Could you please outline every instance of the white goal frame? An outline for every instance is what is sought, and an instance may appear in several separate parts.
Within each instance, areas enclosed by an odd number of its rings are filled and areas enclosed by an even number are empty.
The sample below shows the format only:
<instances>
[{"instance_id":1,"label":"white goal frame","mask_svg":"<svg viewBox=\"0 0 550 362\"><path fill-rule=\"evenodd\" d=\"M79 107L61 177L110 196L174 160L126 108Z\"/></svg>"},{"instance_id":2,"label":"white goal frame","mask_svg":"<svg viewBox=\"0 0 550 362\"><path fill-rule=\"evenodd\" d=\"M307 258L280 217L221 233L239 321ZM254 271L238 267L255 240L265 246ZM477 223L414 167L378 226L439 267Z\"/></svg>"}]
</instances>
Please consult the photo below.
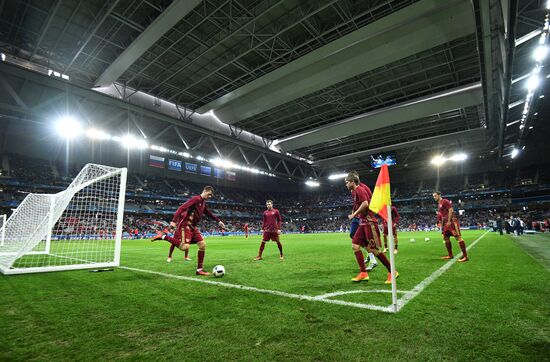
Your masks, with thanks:
<instances>
[{"instance_id":1,"label":"white goal frame","mask_svg":"<svg viewBox=\"0 0 550 362\"><path fill-rule=\"evenodd\" d=\"M5 230L5 226L7 218L7 215L3 214L1 215L0 216L0 246L4 246Z\"/></svg>"},{"instance_id":2,"label":"white goal frame","mask_svg":"<svg viewBox=\"0 0 550 362\"><path fill-rule=\"evenodd\" d=\"M123 220L127 173L127 168L117 168L94 164L87 164L80 172L66 189L56 194L28 194L10 216L0 227L0 272L6 275L71 270L93 268L114 267L120 265L120 258ZM116 214L116 224L112 233L105 232L103 236L109 235L101 241L108 243L109 247L107 251L101 249L102 254L100 259L106 259L101 262L93 261L94 257L82 256L73 256L76 252L66 251L71 246L65 246L65 254L59 255L52 253L52 240L54 236L56 225L71 208L78 192L92 189L96 185L110 181L113 189L105 192L113 195L107 199L103 194L103 200L110 210L108 220L114 223ZM38 255L50 256L56 259L55 265L42 265L18 266L17 261L21 258ZM79 243L92 245L97 237L97 232L91 236L71 239L69 236L66 241L67 245ZM94 213L94 208L101 209L101 205L85 205L90 209L83 212L90 214ZM29 212L29 210L39 210L35 213ZM95 199L101 199L101 193ZM62 260L68 260L64 266ZM38 247L41 250L32 250Z\"/></svg>"}]
</instances>

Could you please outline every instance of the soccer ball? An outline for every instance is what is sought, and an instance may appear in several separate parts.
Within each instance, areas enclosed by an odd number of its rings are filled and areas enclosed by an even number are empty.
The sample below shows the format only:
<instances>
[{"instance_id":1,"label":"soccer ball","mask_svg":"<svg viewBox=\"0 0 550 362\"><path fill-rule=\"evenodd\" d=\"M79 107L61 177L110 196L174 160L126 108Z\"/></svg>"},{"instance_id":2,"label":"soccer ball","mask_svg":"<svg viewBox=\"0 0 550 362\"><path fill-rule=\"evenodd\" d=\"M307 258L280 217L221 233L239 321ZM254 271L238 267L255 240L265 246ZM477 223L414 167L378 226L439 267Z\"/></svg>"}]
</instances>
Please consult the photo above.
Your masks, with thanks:
<instances>
[{"instance_id":1,"label":"soccer ball","mask_svg":"<svg viewBox=\"0 0 550 362\"><path fill-rule=\"evenodd\" d=\"M225 274L225 270L224 266L220 265L216 265L213 269L213 274L216 278L220 278L224 276Z\"/></svg>"}]
</instances>

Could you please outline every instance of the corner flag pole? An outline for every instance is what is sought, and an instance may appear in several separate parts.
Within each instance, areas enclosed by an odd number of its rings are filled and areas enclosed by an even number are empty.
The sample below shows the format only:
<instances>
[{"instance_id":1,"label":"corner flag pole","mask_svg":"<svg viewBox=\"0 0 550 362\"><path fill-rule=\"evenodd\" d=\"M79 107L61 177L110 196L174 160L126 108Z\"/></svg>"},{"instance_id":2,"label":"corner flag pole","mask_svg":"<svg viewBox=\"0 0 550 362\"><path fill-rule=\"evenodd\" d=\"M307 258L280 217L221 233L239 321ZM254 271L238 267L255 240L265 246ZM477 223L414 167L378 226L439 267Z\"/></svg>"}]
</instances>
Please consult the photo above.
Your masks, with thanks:
<instances>
[{"instance_id":1,"label":"corner flag pole","mask_svg":"<svg viewBox=\"0 0 550 362\"><path fill-rule=\"evenodd\" d=\"M397 297L396 280L395 259L393 251L394 249L394 240L391 210L392 207L390 187L390 178L387 164L383 164L377 179L374 192L373 192L369 206L369 209L373 212L381 216L386 222L388 226L388 233L390 252L390 267L392 290L392 312L397 313Z\"/></svg>"},{"instance_id":2,"label":"corner flag pole","mask_svg":"<svg viewBox=\"0 0 550 362\"><path fill-rule=\"evenodd\" d=\"M387 217L388 233L390 256L391 279L392 291L392 310L395 314L397 311L397 297L396 276L395 263L394 246L393 223L391 209L391 205L386 205L387 211Z\"/></svg>"}]
</instances>

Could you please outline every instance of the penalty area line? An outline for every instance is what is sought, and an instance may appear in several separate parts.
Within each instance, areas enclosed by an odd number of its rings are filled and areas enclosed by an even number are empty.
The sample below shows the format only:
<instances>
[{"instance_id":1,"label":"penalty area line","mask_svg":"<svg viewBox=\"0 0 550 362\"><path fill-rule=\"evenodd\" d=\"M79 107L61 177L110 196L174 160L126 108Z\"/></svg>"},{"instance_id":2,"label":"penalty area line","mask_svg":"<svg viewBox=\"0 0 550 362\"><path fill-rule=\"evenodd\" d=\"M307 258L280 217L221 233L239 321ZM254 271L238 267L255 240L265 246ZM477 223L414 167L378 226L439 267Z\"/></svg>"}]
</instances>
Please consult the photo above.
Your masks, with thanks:
<instances>
[{"instance_id":1,"label":"penalty area line","mask_svg":"<svg viewBox=\"0 0 550 362\"><path fill-rule=\"evenodd\" d=\"M401 298L397 302L397 311L399 311L409 302L413 299L424 290L427 286L433 282L439 277L446 271L458 260L459 256L457 255L451 260L446 263L414 287L411 291L407 293ZM468 246L466 250L468 251L478 243L489 231L489 229Z\"/></svg>"},{"instance_id":2,"label":"penalty area line","mask_svg":"<svg viewBox=\"0 0 550 362\"><path fill-rule=\"evenodd\" d=\"M393 312L391 306L381 306L361 303L349 302L340 300L326 299L322 299L318 297L298 294L288 293L280 291L264 289L253 287L216 281L196 278L171 274L155 271L123 266L119 266L118 268L131 271L156 275L164 277L213 285L227 288L231 288L259 293L279 296L294 299L325 303L357 308L381 311L391 313Z\"/></svg>"}]
</instances>

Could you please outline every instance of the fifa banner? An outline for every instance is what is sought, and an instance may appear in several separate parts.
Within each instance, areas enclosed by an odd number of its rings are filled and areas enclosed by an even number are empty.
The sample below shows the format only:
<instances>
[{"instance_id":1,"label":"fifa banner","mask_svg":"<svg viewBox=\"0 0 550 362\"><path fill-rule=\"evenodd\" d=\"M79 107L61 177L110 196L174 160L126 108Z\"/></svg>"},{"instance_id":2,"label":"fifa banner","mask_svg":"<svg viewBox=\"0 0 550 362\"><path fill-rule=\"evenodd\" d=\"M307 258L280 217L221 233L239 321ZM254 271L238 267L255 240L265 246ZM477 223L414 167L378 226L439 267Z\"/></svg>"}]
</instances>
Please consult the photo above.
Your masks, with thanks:
<instances>
[{"instance_id":1,"label":"fifa banner","mask_svg":"<svg viewBox=\"0 0 550 362\"><path fill-rule=\"evenodd\" d=\"M214 168L214 177L217 178L223 179L224 177L224 169L222 169Z\"/></svg>"},{"instance_id":2,"label":"fifa banner","mask_svg":"<svg viewBox=\"0 0 550 362\"><path fill-rule=\"evenodd\" d=\"M231 181L236 181L236 173L233 171L226 171L225 176L226 176L226 180Z\"/></svg>"},{"instance_id":3,"label":"fifa banner","mask_svg":"<svg viewBox=\"0 0 550 362\"><path fill-rule=\"evenodd\" d=\"M200 174L206 176L211 176L212 172L211 171L211 167L207 166L200 165Z\"/></svg>"},{"instance_id":4,"label":"fifa banner","mask_svg":"<svg viewBox=\"0 0 550 362\"><path fill-rule=\"evenodd\" d=\"M150 155L149 164L149 166L159 168L164 168L164 157Z\"/></svg>"},{"instance_id":5,"label":"fifa banner","mask_svg":"<svg viewBox=\"0 0 550 362\"><path fill-rule=\"evenodd\" d=\"M182 171L182 161L178 160L169 159L168 165L168 169L171 170L178 171Z\"/></svg>"},{"instance_id":6,"label":"fifa banner","mask_svg":"<svg viewBox=\"0 0 550 362\"><path fill-rule=\"evenodd\" d=\"M198 165L196 164L185 162L185 171L188 172L193 173L197 173Z\"/></svg>"}]
</instances>

